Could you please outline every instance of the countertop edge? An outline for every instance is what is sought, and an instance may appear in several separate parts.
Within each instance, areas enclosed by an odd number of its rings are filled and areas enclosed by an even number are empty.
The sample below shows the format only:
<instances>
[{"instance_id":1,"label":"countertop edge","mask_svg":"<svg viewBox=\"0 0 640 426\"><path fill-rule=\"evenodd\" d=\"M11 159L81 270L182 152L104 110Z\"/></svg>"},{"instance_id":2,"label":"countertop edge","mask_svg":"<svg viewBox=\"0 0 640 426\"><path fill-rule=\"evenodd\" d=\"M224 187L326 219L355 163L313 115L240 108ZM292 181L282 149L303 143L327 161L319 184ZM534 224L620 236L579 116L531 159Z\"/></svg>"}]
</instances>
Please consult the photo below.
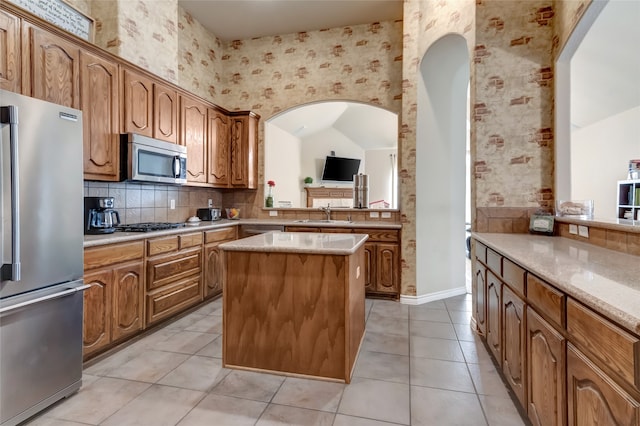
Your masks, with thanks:
<instances>
[{"instance_id":1,"label":"countertop edge","mask_svg":"<svg viewBox=\"0 0 640 426\"><path fill-rule=\"evenodd\" d=\"M146 239L191 232L225 228L233 226L248 225L273 225L297 227L332 228L375 229L389 229L398 230L402 228L402 225L397 223L375 222L362 221L347 223L342 222L338 223L300 222L293 220L240 219L235 220L222 219L218 221L205 221L201 222L196 225L189 225L179 228L167 230L146 232L115 232L110 234L96 235L85 235L84 240L83 247L86 248L119 243Z\"/></svg>"},{"instance_id":2,"label":"countertop edge","mask_svg":"<svg viewBox=\"0 0 640 426\"><path fill-rule=\"evenodd\" d=\"M357 241L354 246L348 249L328 248L316 248L294 247L260 246L245 246L247 245L240 246L236 244L236 241L232 241L220 244L218 247L223 251L244 252L282 253L297 254L339 255L344 256L350 255L355 253L362 247L369 237L367 234L347 234L352 237L361 236L362 238ZM325 236L328 234L310 233L303 233L306 235L321 235Z\"/></svg>"},{"instance_id":3,"label":"countertop edge","mask_svg":"<svg viewBox=\"0 0 640 426\"><path fill-rule=\"evenodd\" d=\"M515 256L499 244L492 240L491 236L510 235L517 235L511 234L472 233L472 238L503 255L540 278L556 287L594 311L610 319L634 333L640 336L640 311L636 314L628 312L617 306L606 301L589 291L580 288L541 269L529 259ZM581 242L557 236L553 237L539 236L534 236L526 234L516 234L525 237L546 239L555 238L564 240L579 247L581 246L596 253L610 253L614 255L629 256L635 259L640 257L622 253ZM637 293L640 301L640 291L628 286L630 291Z\"/></svg>"}]
</instances>

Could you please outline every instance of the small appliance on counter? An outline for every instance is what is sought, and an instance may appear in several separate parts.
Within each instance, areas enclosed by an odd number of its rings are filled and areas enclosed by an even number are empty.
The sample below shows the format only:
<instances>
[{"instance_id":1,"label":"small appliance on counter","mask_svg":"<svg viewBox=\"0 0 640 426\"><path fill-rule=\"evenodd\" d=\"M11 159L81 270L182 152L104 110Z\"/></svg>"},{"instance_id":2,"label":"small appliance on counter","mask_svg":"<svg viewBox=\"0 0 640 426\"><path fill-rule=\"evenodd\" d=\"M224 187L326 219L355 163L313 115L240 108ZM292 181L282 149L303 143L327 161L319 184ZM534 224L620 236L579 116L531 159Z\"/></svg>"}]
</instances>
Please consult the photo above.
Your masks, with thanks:
<instances>
[{"instance_id":1,"label":"small appliance on counter","mask_svg":"<svg viewBox=\"0 0 640 426\"><path fill-rule=\"evenodd\" d=\"M215 221L221 219L221 208L198 208L197 211L197 216L200 220L205 221Z\"/></svg>"},{"instance_id":2,"label":"small appliance on counter","mask_svg":"<svg viewBox=\"0 0 640 426\"><path fill-rule=\"evenodd\" d=\"M115 232L116 226L120 225L120 220L119 213L113 209L114 205L114 197L84 197L84 217L85 219L84 234L107 234Z\"/></svg>"},{"instance_id":3,"label":"small appliance on counter","mask_svg":"<svg viewBox=\"0 0 640 426\"><path fill-rule=\"evenodd\" d=\"M369 207L369 176L364 174L357 174L353 176L353 207L361 209Z\"/></svg>"}]
</instances>

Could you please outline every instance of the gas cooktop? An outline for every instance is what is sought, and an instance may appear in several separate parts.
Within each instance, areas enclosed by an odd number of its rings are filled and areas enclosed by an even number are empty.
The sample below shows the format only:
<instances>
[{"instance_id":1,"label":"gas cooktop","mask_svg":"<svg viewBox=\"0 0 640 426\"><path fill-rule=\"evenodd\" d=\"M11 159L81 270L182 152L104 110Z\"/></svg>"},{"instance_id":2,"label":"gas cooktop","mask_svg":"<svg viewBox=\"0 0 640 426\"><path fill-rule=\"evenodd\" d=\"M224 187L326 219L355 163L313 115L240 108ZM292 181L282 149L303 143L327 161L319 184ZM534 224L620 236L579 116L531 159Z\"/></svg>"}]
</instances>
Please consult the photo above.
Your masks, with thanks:
<instances>
[{"instance_id":1,"label":"gas cooktop","mask_svg":"<svg viewBox=\"0 0 640 426\"><path fill-rule=\"evenodd\" d=\"M115 228L119 231L128 232L145 232L161 230L173 229L183 227L186 225L183 223L155 222L147 222L145 223L139 223L133 224L119 225Z\"/></svg>"}]
</instances>

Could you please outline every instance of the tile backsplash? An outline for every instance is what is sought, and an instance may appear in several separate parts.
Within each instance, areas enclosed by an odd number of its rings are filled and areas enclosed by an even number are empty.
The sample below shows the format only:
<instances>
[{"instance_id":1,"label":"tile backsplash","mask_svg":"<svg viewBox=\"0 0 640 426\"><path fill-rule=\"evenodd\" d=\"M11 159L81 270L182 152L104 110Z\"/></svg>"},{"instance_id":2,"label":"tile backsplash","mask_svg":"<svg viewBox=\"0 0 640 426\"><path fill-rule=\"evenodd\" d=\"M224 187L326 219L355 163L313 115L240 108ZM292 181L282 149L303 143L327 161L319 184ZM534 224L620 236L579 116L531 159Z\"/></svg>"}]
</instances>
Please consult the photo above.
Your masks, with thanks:
<instances>
[{"instance_id":1,"label":"tile backsplash","mask_svg":"<svg viewBox=\"0 0 640 426\"><path fill-rule=\"evenodd\" d=\"M127 224L145 222L183 222L189 217L195 215L198 208L207 207L209 198L213 201L213 207L222 208L222 192L214 189L181 186L145 184L125 182L110 183L93 181L84 181L84 196L105 196L114 197L114 207L119 213L122 224ZM175 209L170 209L170 200L175 200Z\"/></svg>"}]
</instances>

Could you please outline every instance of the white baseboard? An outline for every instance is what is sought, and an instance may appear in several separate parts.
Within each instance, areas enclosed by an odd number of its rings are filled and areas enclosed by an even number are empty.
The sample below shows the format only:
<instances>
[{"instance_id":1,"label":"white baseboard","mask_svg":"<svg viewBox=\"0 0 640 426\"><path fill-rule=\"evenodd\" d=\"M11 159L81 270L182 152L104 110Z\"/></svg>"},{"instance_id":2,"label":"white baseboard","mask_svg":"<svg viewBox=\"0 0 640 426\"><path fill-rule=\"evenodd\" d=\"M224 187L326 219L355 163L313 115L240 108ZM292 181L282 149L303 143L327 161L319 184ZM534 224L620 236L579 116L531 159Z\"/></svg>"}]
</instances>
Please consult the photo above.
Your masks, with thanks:
<instances>
[{"instance_id":1,"label":"white baseboard","mask_svg":"<svg viewBox=\"0 0 640 426\"><path fill-rule=\"evenodd\" d=\"M400 302L404 304L413 305L419 305L455 296L462 295L467 293L465 286L455 288L418 296L412 296L400 295Z\"/></svg>"}]
</instances>

